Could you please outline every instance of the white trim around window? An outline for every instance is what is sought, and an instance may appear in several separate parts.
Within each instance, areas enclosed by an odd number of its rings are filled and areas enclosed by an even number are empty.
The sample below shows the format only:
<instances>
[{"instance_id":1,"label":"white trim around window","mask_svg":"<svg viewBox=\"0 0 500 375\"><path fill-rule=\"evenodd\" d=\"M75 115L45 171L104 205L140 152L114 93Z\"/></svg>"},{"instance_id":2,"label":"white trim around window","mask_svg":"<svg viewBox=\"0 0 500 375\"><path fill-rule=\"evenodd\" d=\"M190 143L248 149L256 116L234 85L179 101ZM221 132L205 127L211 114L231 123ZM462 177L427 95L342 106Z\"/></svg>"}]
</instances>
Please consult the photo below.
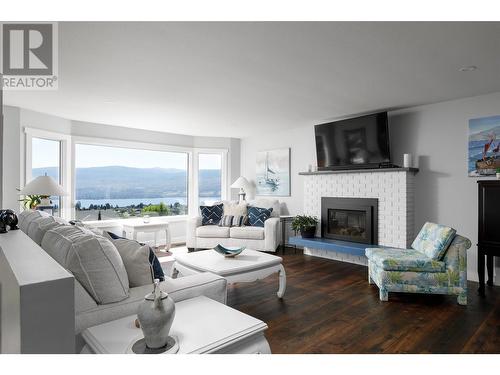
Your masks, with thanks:
<instances>
[{"instance_id":1,"label":"white trim around window","mask_svg":"<svg viewBox=\"0 0 500 375\"><path fill-rule=\"evenodd\" d=\"M60 197L60 213L61 217L68 219L71 217L72 209L72 198L70 193L72 190L72 174L71 161L72 149L71 136L66 134L28 127L24 127L25 141L25 150L24 169L21 174L23 179L22 184L24 186L26 182L31 180L32 174L32 138L39 138L47 140L60 142L60 161L59 166L60 180L59 182L64 189L69 194L63 197Z\"/></svg>"}]
</instances>

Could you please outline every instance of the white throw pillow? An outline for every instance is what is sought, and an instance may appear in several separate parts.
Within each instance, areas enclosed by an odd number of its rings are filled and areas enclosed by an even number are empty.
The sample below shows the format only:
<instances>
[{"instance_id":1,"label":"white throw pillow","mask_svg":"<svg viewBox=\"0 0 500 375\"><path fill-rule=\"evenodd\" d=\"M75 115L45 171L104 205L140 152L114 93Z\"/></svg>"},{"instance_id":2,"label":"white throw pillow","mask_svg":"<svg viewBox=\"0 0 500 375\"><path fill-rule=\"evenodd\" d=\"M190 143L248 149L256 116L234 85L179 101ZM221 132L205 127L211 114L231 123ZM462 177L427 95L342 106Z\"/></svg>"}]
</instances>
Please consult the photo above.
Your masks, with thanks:
<instances>
[{"instance_id":1,"label":"white throw pillow","mask_svg":"<svg viewBox=\"0 0 500 375\"><path fill-rule=\"evenodd\" d=\"M224 202L223 206L224 212L224 216L245 216L249 213L247 213L248 209L248 204L245 202L240 203L236 202Z\"/></svg>"},{"instance_id":2,"label":"white throw pillow","mask_svg":"<svg viewBox=\"0 0 500 375\"><path fill-rule=\"evenodd\" d=\"M74 226L59 226L46 232L42 241L42 248L65 268L69 270L98 304L104 304L118 302L128 297L129 293L129 285L127 272L121 257L118 251L111 241L101 236L94 235L88 230Z\"/></svg>"},{"instance_id":3,"label":"white throw pillow","mask_svg":"<svg viewBox=\"0 0 500 375\"><path fill-rule=\"evenodd\" d=\"M117 239L112 241L120 254L126 269L130 287L135 287L152 284L154 281L153 271L149 260L150 252L150 248L147 244L142 246L136 241L125 239Z\"/></svg>"}]
</instances>

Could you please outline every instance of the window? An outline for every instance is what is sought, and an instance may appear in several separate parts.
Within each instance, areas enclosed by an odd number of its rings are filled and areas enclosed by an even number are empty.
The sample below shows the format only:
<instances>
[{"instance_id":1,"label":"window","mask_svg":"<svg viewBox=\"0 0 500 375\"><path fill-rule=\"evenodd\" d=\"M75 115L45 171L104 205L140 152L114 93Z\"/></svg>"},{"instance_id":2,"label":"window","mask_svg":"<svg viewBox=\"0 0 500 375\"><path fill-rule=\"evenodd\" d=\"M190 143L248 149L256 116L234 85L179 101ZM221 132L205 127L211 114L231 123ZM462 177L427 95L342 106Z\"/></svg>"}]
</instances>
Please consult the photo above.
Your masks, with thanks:
<instances>
[{"instance_id":1,"label":"window","mask_svg":"<svg viewBox=\"0 0 500 375\"><path fill-rule=\"evenodd\" d=\"M221 200L222 196L221 190L222 188L222 162L223 158L221 153L198 153L198 197L200 205L211 205L215 202Z\"/></svg>"},{"instance_id":2,"label":"window","mask_svg":"<svg viewBox=\"0 0 500 375\"><path fill-rule=\"evenodd\" d=\"M29 182L39 176L47 175L53 178L57 183L61 184L61 141L33 137L31 139L31 178L29 178L27 182ZM53 214L60 217L60 206L59 197L49 197L53 205Z\"/></svg>"},{"instance_id":3,"label":"window","mask_svg":"<svg viewBox=\"0 0 500 375\"><path fill-rule=\"evenodd\" d=\"M189 156L187 152L158 151L76 143L75 148L75 218L84 221L89 220L126 218L145 215L154 216L186 215L188 208L188 164Z\"/></svg>"}]
</instances>

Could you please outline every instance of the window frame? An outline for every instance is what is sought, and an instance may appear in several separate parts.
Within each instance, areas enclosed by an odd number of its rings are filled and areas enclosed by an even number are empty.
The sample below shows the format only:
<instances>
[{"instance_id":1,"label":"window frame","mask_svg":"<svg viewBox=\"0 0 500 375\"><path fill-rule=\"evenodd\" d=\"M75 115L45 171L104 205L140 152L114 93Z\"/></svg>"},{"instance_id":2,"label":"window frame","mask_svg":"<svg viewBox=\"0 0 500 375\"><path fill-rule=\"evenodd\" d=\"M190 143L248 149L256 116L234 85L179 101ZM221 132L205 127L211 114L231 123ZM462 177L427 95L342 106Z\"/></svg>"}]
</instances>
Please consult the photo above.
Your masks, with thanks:
<instances>
[{"instance_id":1,"label":"window frame","mask_svg":"<svg viewBox=\"0 0 500 375\"><path fill-rule=\"evenodd\" d=\"M124 148L152 151L186 153L188 158L187 169L187 191L188 215L165 216L164 218L176 217L174 218L181 218L198 215L198 153L213 153L222 155L222 167L221 178L222 182L221 191L221 195L222 199L226 199L228 190L227 184L228 162L228 149L220 148L199 148L180 146L160 144L130 141L79 136L73 136L71 144L71 169L73 172L72 176L71 205L71 217L75 218L75 210L74 203L76 200L76 144L84 144L96 146ZM120 221L125 219L116 219Z\"/></svg>"},{"instance_id":2,"label":"window frame","mask_svg":"<svg viewBox=\"0 0 500 375\"><path fill-rule=\"evenodd\" d=\"M71 154L71 136L66 134L28 127L24 127L25 141L24 166L24 170L21 174L22 178L21 185L25 186L27 182L32 180L32 158L33 154L32 145L33 138L37 138L46 140L59 142L59 183L67 193L67 195L60 197L60 208L59 206L60 217L67 219L71 217L71 201L72 181L70 164Z\"/></svg>"},{"instance_id":3,"label":"window frame","mask_svg":"<svg viewBox=\"0 0 500 375\"><path fill-rule=\"evenodd\" d=\"M221 200L227 200L229 191L228 180L228 149L200 148L195 148L194 153L195 165L196 177L195 175L196 185L194 190L196 197L196 203L195 207L199 207L200 204L199 199L199 158L201 154L205 154L220 155L221 157Z\"/></svg>"}]
</instances>

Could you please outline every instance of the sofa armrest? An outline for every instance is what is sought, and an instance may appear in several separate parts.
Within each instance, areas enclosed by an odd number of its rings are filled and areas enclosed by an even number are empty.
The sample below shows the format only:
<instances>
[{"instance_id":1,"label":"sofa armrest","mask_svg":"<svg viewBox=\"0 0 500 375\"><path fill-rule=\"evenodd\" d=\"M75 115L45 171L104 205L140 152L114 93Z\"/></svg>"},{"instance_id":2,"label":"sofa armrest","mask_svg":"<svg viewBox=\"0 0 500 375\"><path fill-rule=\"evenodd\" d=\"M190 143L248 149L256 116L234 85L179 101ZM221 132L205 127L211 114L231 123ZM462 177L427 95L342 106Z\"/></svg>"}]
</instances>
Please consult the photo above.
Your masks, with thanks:
<instances>
[{"instance_id":1,"label":"sofa armrest","mask_svg":"<svg viewBox=\"0 0 500 375\"><path fill-rule=\"evenodd\" d=\"M279 245L280 241L280 218L271 217L264 222L264 226L265 246L266 251L270 251L274 252Z\"/></svg>"},{"instance_id":2,"label":"sofa armrest","mask_svg":"<svg viewBox=\"0 0 500 375\"><path fill-rule=\"evenodd\" d=\"M200 226L202 225L202 220L201 216L195 216L197 217L192 217L188 218L187 223L187 225L186 246L189 248L196 248L196 229Z\"/></svg>"},{"instance_id":3,"label":"sofa armrest","mask_svg":"<svg viewBox=\"0 0 500 375\"><path fill-rule=\"evenodd\" d=\"M198 273L200 274L191 275L174 279L170 278L166 278L165 283L165 289L173 299L176 302L200 296L205 296L214 300L225 304L227 295L227 280L220 276L208 272Z\"/></svg>"}]
</instances>

